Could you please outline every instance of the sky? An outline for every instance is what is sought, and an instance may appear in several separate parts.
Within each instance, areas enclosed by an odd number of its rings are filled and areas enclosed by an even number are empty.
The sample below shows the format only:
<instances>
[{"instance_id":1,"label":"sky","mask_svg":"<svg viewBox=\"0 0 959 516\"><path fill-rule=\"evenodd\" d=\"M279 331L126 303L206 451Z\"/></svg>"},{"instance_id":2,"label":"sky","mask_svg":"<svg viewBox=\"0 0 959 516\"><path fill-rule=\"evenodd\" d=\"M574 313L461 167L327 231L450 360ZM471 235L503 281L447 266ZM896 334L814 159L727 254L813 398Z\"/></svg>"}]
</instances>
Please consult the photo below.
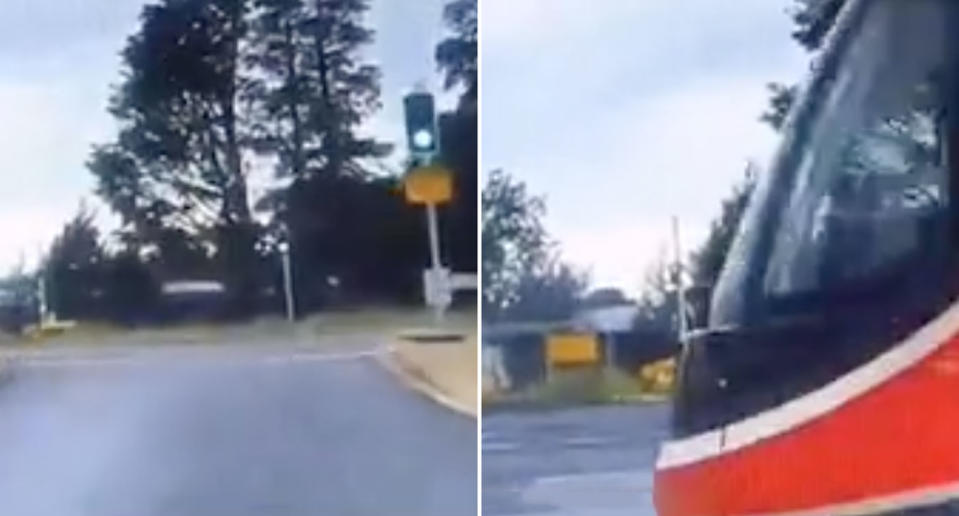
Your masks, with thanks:
<instances>
[{"instance_id":1,"label":"sky","mask_svg":"<svg viewBox=\"0 0 959 516\"><path fill-rule=\"evenodd\" d=\"M120 52L128 36L137 30L139 13L146 2L139 0L4 0L4 16L0 18L0 109L3 119L0 129L0 275L9 270L23 258L28 266L33 263L41 248L50 243L64 223L76 213L82 201L96 210L98 223L106 234L117 226L114 216L93 196L94 181L84 166L92 144L109 141L116 134L116 125L105 109L113 86L120 80ZM367 50L368 58L381 65L383 109L367 123L365 130L387 141L403 145L402 95L420 80L434 91L439 91L440 81L433 58L434 44L443 37L442 14L443 0L373 0L368 22L377 32L376 42ZM253 196L264 184L265 173L250 182ZM450 105L454 95L443 94L440 105Z\"/></svg>"},{"instance_id":2,"label":"sky","mask_svg":"<svg viewBox=\"0 0 959 516\"><path fill-rule=\"evenodd\" d=\"M647 269L664 253L671 253L671 216L679 217L682 246L686 252L703 241L723 199L742 176L749 159L763 168L776 146L776 133L757 120L769 102L766 85L774 81L790 83L800 81L808 68L808 57L790 38L789 0L686 0L598 1L578 0L481 0L481 157L483 170L501 169L526 182L532 192L545 196L548 212L544 223L568 261L589 272L593 287L615 286L634 296L641 290Z\"/></svg>"}]
</instances>

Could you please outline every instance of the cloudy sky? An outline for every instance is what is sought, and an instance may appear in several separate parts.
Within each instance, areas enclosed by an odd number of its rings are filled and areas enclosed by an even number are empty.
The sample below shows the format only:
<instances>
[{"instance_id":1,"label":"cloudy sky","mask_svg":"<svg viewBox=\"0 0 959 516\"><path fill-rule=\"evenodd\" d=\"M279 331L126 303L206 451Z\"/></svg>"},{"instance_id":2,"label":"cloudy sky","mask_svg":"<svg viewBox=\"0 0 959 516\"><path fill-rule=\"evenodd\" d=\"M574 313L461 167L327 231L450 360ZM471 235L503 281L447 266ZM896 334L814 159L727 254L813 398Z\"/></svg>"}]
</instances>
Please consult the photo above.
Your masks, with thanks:
<instances>
[{"instance_id":1,"label":"cloudy sky","mask_svg":"<svg viewBox=\"0 0 959 516\"><path fill-rule=\"evenodd\" d=\"M808 57L788 38L792 29L785 0L659 0L623 1L549 0L482 0L482 165L485 170L501 168L526 181L532 191L546 195L549 213L545 223L570 261L590 270L595 285L614 285L634 294L640 287L646 267L669 247L671 215L680 216L684 248L701 242L722 198L743 173L748 158L764 165L775 144L775 134L757 121L769 98L765 85L772 81L792 82L802 78Z\"/></svg>"},{"instance_id":2,"label":"cloudy sky","mask_svg":"<svg viewBox=\"0 0 959 516\"><path fill-rule=\"evenodd\" d=\"M92 195L93 180L83 166L92 143L108 141L117 129L105 111L111 84L117 83L120 63L118 55L128 35L136 31L138 15L145 2L140 0L4 0L4 14L0 22L0 134L0 274L8 270L23 255L29 264L37 255L39 246L49 243L62 225L75 213L82 199L87 197L89 206L98 206L99 223L108 231L114 223L108 209L97 204ZM402 142L401 94L419 80L435 87L439 83L432 57L434 44L443 34L441 19L443 0L374 0L369 22L378 32L376 44L369 50L370 58L382 64L384 109L369 125L368 130L390 141Z\"/></svg>"}]
</instances>

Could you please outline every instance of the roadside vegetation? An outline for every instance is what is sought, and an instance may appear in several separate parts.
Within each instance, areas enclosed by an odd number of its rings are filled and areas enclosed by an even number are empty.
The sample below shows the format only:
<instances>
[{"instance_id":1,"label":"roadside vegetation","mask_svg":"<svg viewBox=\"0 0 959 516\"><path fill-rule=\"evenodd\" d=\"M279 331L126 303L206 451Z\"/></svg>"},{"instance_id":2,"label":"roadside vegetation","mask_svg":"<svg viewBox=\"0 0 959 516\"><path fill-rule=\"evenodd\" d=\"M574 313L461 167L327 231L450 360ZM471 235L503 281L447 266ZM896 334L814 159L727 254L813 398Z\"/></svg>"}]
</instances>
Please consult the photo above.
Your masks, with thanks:
<instances>
[{"instance_id":1,"label":"roadside vegetation","mask_svg":"<svg viewBox=\"0 0 959 516\"><path fill-rule=\"evenodd\" d=\"M40 266L31 271L21 267L0 280L0 290L13 297L0 305L32 315L38 311L37 284L43 283L47 306L61 318L131 326L157 323L158 296L165 281L215 281L225 287L223 316L234 321L283 311L282 248L289 247L299 314L366 304L420 305L422 270L429 261L423 210L405 203L400 181L407 168L394 156L394 144L371 137L364 128L384 102L399 103L400 99L381 99L381 71L365 54L376 35L366 20L370 0L157 0L143 8L138 29L127 39L108 108L119 129L116 136L93 147L85 168L95 181L95 194L119 218L119 229L103 235L93 210L83 205L46 250ZM441 161L455 173L456 197L440 214L444 262L457 271L477 271L477 23L476 0L449 0L444 12L445 38L436 46L434 60L447 88L459 95L457 106L440 115ZM24 313L0 313L6 331L23 326ZM265 191L251 189L253 175L268 178Z\"/></svg>"},{"instance_id":2,"label":"roadside vegetation","mask_svg":"<svg viewBox=\"0 0 959 516\"><path fill-rule=\"evenodd\" d=\"M676 264L664 256L648 268L644 286L634 300L615 287L590 291L589 276L566 262L542 223L547 209L545 198L530 192L523 181L500 169L487 174L482 199L483 327L508 326L515 323L538 322L543 328L561 326L583 309L632 304L638 309L631 330L652 340L671 339L678 354L679 319L676 292L681 279L689 288L688 297L694 305L696 324L703 324L708 316L708 295L718 278L757 179L756 167L747 163L742 179L732 186L730 193L722 200L706 240ZM545 376L541 368L529 367L529 350L546 339L547 330L530 330L529 334L487 343L502 350L496 356L507 362L524 362L524 368L514 367L514 374L535 377L534 384L497 389L484 387L484 403L496 404L514 401L538 404L597 403L656 398L669 395L675 387L676 357L660 357L652 361L625 361L612 368L596 366ZM795 24L792 36L806 51L818 51L846 0L795 0L790 11ZM770 84L770 106L759 118L779 131L799 89L795 85ZM483 371L492 384L496 382L490 372ZM545 362L542 351L537 360Z\"/></svg>"}]
</instances>

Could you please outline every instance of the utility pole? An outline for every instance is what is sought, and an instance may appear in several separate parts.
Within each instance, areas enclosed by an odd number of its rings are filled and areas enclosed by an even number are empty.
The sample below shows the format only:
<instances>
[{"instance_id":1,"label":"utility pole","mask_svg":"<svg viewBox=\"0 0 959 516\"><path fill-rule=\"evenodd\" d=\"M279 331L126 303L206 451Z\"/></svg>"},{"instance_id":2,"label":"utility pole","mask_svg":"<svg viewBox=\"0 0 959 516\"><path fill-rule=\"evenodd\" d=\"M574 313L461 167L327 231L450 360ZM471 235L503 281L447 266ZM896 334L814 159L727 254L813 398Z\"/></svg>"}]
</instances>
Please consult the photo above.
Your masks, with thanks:
<instances>
[{"instance_id":1,"label":"utility pole","mask_svg":"<svg viewBox=\"0 0 959 516\"><path fill-rule=\"evenodd\" d=\"M47 321L48 313L48 306L46 282L46 270L43 250L42 246L38 245L37 264L37 306L38 312L37 329L42 328Z\"/></svg>"},{"instance_id":2,"label":"utility pole","mask_svg":"<svg viewBox=\"0 0 959 516\"><path fill-rule=\"evenodd\" d=\"M38 312L38 327L42 327L46 321L47 315L47 311L46 288L43 269L41 269L38 275L37 286Z\"/></svg>"},{"instance_id":3,"label":"utility pole","mask_svg":"<svg viewBox=\"0 0 959 516\"><path fill-rule=\"evenodd\" d=\"M673 216L672 221L672 228L675 258L673 274L673 279L676 289L676 296L678 323L679 339L682 345L685 346L687 330L687 319L685 293L682 276L682 256L680 238L679 222L678 217Z\"/></svg>"},{"instance_id":4,"label":"utility pole","mask_svg":"<svg viewBox=\"0 0 959 516\"><path fill-rule=\"evenodd\" d=\"M284 290L285 298L285 303L287 319L291 323L295 321L295 310L293 288L291 260L290 245L288 241L284 241L279 244L279 249L281 253L282 261Z\"/></svg>"}]
</instances>

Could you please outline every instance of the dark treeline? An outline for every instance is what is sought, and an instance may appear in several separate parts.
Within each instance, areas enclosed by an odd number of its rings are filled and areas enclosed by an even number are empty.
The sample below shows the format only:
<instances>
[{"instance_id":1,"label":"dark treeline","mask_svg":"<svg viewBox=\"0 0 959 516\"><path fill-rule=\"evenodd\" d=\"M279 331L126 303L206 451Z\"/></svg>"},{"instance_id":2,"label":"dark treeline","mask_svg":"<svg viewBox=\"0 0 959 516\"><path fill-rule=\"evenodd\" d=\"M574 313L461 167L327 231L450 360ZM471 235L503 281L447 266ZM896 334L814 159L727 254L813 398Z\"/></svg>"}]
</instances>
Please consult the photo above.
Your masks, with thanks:
<instances>
[{"instance_id":1,"label":"dark treeline","mask_svg":"<svg viewBox=\"0 0 959 516\"><path fill-rule=\"evenodd\" d=\"M429 263L423 209L405 204L400 171L384 172L383 161L399 142L383 142L363 134L359 127L381 107L380 70L363 56L376 34L366 23L369 0L163 0L144 7L138 31L129 38L122 53L123 66L108 109L121 127L114 140L95 146L86 166L96 179L96 194L119 216L122 225L108 246L85 209L66 225L48 253L44 267L51 304L62 317L130 320L151 310L161 283L178 280L217 280L227 287L230 315L245 316L282 307L280 242L289 242L299 309L316 310L337 303L381 301L420 302L422 269ZM454 270L476 271L477 41L476 0L453 0L444 9L447 37L436 46L435 60L448 88L461 92L456 109L440 115L441 161L455 172L457 199L441 210L444 258ZM248 183L253 167L271 167L276 186L254 200Z\"/></svg>"}]
</instances>

